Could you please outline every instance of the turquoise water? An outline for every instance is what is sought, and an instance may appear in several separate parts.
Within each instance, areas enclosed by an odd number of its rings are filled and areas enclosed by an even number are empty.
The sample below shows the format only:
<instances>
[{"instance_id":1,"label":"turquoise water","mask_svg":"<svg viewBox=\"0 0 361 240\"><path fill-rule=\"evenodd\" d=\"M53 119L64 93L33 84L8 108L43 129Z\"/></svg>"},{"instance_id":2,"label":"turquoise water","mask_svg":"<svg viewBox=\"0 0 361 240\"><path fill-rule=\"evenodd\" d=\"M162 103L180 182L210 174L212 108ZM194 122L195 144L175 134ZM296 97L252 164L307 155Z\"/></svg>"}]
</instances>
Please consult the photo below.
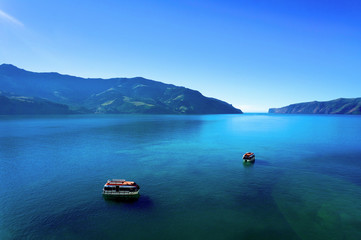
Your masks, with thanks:
<instances>
[{"instance_id":1,"label":"turquoise water","mask_svg":"<svg viewBox=\"0 0 361 240\"><path fill-rule=\"evenodd\" d=\"M84 115L66 116L0 117L0 239L239 239L361 239L361 116L330 116L245 114L238 115L172 116L154 115ZM123 178L136 181L141 186L141 197L135 202L105 201L100 193L107 178ZM256 153L256 164L243 165L241 157L248 150Z\"/></svg>"}]
</instances>

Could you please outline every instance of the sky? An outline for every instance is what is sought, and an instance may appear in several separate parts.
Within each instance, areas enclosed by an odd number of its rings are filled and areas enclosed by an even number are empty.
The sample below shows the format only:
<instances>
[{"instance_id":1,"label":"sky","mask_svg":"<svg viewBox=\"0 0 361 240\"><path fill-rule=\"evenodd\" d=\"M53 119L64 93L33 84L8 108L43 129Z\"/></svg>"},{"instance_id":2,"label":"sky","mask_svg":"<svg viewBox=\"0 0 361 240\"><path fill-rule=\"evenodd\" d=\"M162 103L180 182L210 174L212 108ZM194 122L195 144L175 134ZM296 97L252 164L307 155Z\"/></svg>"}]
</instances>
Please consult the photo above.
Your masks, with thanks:
<instances>
[{"instance_id":1,"label":"sky","mask_svg":"<svg viewBox=\"0 0 361 240\"><path fill-rule=\"evenodd\" d=\"M198 90L205 96L221 99L246 112L267 112L268 108L285 106L294 103L318 100L323 101L344 97L361 97L361 1L357 0L338 1L334 0L283 0L216 1L212 0L155 1L131 0L76 0L0 0L0 63L8 63L33 72L55 72L83 77L109 78L116 77L141 77Z\"/></svg>"}]
</instances>

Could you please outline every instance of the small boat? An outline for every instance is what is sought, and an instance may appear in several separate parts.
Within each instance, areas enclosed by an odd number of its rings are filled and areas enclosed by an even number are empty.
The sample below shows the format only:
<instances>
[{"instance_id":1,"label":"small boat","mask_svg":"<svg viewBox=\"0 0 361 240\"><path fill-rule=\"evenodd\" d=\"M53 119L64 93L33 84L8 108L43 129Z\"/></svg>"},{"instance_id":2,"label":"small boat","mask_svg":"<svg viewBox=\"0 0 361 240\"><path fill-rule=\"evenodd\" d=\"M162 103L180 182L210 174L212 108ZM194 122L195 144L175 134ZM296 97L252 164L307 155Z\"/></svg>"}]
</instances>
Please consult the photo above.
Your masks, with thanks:
<instances>
[{"instance_id":1,"label":"small boat","mask_svg":"<svg viewBox=\"0 0 361 240\"><path fill-rule=\"evenodd\" d=\"M103 188L103 193L102 193L104 197L126 198L135 198L139 197L139 189L140 189L139 185L132 181L127 181L124 179L113 179L107 181Z\"/></svg>"},{"instance_id":2,"label":"small boat","mask_svg":"<svg viewBox=\"0 0 361 240\"><path fill-rule=\"evenodd\" d=\"M246 162L254 162L255 160L255 154L251 152L248 152L244 154L243 157L243 161Z\"/></svg>"}]
</instances>

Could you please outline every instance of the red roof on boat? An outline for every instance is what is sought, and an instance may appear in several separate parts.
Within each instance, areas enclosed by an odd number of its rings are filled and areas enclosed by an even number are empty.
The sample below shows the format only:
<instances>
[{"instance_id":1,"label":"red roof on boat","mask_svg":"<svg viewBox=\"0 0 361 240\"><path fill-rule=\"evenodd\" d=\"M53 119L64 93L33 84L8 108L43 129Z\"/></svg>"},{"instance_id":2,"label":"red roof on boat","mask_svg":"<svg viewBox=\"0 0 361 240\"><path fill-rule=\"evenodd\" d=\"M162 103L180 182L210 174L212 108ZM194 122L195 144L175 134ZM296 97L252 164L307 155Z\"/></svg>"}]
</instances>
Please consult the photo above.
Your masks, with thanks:
<instances>
[{"instance_id":1,"label":"red roof on boat","mask_svg":"<svg viewBox=\"0 0 361 240\"><path fill-rule=\"evenodd\" d=\"M106 184L104 185L109 186L130 186L135 185L135 182L131 181L121 180L108 180Z\"/></svg>"},{"instance_id":2,"label":"red roof on boat","mask_svg":"<svg viewBox=\"0 0 361 240\"><path fill-rule=\"evenodd\" d=\"M243 155L248 156L255 154L251 152L248 152Z\"/></svg>"}]
</instances>

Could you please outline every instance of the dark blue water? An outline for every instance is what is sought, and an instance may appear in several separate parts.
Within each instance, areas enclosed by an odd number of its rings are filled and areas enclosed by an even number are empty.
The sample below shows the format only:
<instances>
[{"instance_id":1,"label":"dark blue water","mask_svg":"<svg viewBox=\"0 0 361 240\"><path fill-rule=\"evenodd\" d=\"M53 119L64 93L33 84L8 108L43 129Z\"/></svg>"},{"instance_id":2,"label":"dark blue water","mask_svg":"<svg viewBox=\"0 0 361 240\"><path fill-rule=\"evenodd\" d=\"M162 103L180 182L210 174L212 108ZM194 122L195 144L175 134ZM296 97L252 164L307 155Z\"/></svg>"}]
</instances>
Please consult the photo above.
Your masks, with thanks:
<instances>
[{"instance_id":1,"label":"dark blue water","mask_svg":"<svg viewBox=\"0 0 361 240\"><path fill-rule=\"evenodd\" d=\"M0 239L211 239L361 239L361 116L331 116L246 114L242 115L172 116L97 115L29 117L0 117ZM141 186L141 197L136 202L117 202L103 200L101 193L102 187L108 178L122 178L135 181ZM242 164L242 154L248 151L256 152L256 163L249 165Z\"/></svg>"}]
</instances>

